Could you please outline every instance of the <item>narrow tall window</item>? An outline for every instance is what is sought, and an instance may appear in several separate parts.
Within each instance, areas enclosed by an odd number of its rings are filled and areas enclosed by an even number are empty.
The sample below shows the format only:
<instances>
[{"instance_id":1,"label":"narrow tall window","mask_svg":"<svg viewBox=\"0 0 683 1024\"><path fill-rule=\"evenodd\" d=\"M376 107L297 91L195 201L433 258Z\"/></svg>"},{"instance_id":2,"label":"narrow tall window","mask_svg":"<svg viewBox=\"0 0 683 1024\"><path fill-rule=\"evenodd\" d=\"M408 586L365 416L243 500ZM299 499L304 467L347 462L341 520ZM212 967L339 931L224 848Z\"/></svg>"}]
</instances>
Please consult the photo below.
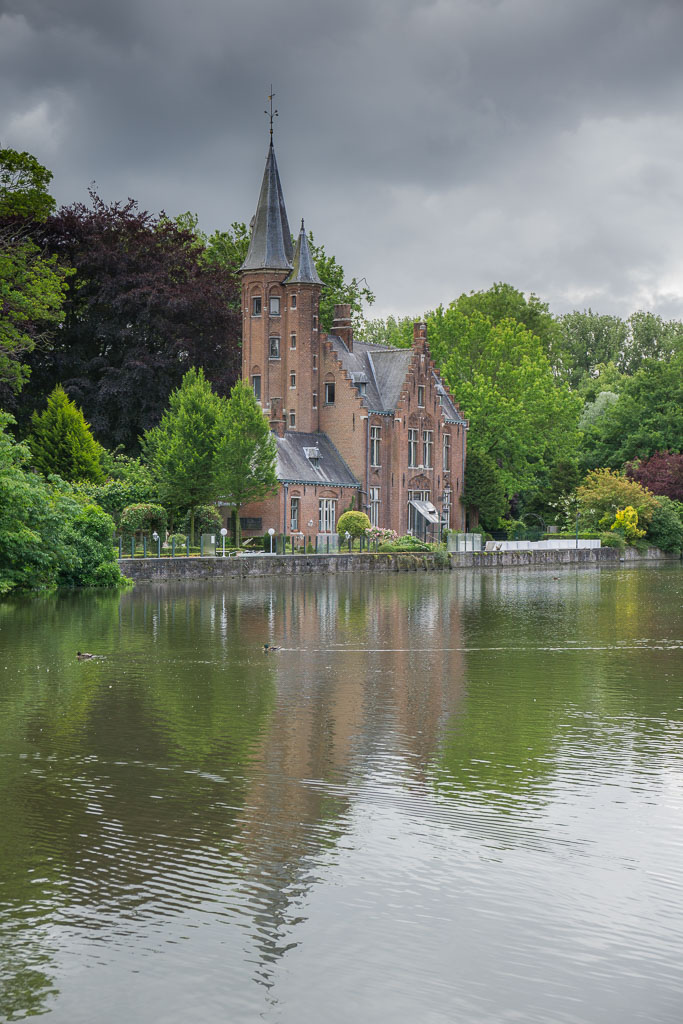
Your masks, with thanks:
<instances>
[{"instance_id":1,"label":"narrow tall window","mask_svg":"<svg viewBox=\"0 0 683 1024\"><path fill-rule=\"evenodd\" d=\"M325 405L331 405L335 403L335 382L326 382L325 385Z\"/></svg>"},{"instance_id":2,"label":"narrow tall window","mask_svg":"<svg viewBox=\"0 0 683 1024\"><path fill-rule=\"evenodd\" d=\"M318 326L318 319L317 315L313 315L313 330L317 330Z\"/></svg>"},{"instance_id":3,"label":"narrow tall window","mask_svg":"<svg viewBox=\"0 0 683 1024\"><path fill-rule=\"evenodd\" d=\"M426 468L432 468L433 430L425 430L423 433L423 466Z\"/></svg>"},{"instance_id":4,"label":"narrow tall window","mask_svg":"<svg viewBox=\"0 0 683 1024\"><path fill-rule=\"evenodd\" d=\"M411 428L408 431L408 467L416 467L418 464L418 430Z\"/></svg>"},{"instance_id":5,"label":"narrow tall window","mask_svg":"<svg viewBox=\"0 0 683 1024\"><path fill-rule=\"evenodd\" d=\"M297 532L299 529L300 497L291 497L290 514L290 528L291 532Z\"/></svg>"},{"instance_id":6,"label":"narrow tall window","mask_svg":"<svg viewBox=\"0 0 683 1024\"><path fill-rule=\"evenodd\" d=\"M280 338L276 336L271 336L269 339L269 359L280 359Z\"/></svg>"},{"instance_id":7,"label":"narrow tall window","mask_svg":"<svg viewBox=\"0 0 683 1024\"><path fill-rule=\"evenodd\" d=\"M424 385L418 385L417 390L417 401L418 407L424 407L425 403L425 389Z\"/></svg>"},{"instance_id":8,"label":"narrow tall window","mask_svg":"<svg viewBox=\"0 0 683 1024\"><path fill-rule=\"evenodd\" d=\"M312 407L313 409L317 409L317 397L318 399L317 393L313 392L312 395Z\"/></svg>"},{"instance_id":9,"label":"narrow tall window","mask_svg":"<svg viewBox=\"0 0 683 1024\"><path fill-rule=\"evenodd\" d=\"M296 417L295 412L296 411L292 410L289 415L289 422L290 428L295 428L296 426Z\"/></svg>"},{"instance_id":10,"label":"narrow tall window","mask_svg":"<svg viewBox=\"0 0 683 1024\"><path fill-rule=\"evenodd\" d=\"M379 526L380 489L377 487L370 487L369 490L370 520L372 526Z\"/></svg>"},{"instance_id":11,"label":"narrow tall window","mask_svg":"<svg viewBox=\"0 0 683 1024\"><path fill-rule=\"evenodd\" d=\"M443 472L449 472L451 467L450 462L450 433L443 433Z\"/></svg>"},{"instance_id":12,"label":"narrow tall window","mask_svg":"<svg viewBox=\"0 0 683 1024\"><path fill-rule=\"evenodd\" d=\"M271 296L269 300L269 311L271 316L280 316L280 298L277 296Z\"/></svg>"},{"instance_id":13,"label":"narrow tall window","mask_svg":"<svg viewBox=\"0 0 683 1024\"><path fill-rule=\"evenodd\" d=\"M290 304L292 310L297 308L297 298L296 294L292 294L294 295L291 295L291 300Z\"/></svg>"},{"instance_id":14,"label":"narrow tall window","mask_svg":"<svg viewBox=\"0 0 683 1024\"><path fill-rule=\"evenodd\" d=\"M290 337L290 349L295 350L297 346L297 337L295 333L292 333Z\"/></svg>"},{"instance_id":15,"label":"narrow tall window","mask_svg":"<svg viewBox=\"0 0 683 1024\"><path fill-rule=\"evenodd\" d=\"M290 376L290 389L295 389L296 387L296 373L291 371Z\"/></svg>"},{"instance_id":16,"label":"narrow tall window","mask_svg":"<svg viewBox=\"0 0 683 1024\"><path fill-rule=\"evenodd\" d=\"M380 450L381 430L381 426L370 426L370 464L374 467L378 467L381 465L380 460Z\"/></svg>"},{"instance_id":17,"label":"narrow tall window","mask_svg":"<svg viewBox=\"0 0 683 1024\"><path fill-rule=\"evenodd\" d=\"M261 400L261 375L252 375L252 384L255 398L259 403Z\"/></svg>"},{"instance_id":18,"label":"narrow tall window","mask_svg":"<svg viewBox=\"0 0 683 1024\"><path fill-rule=\"evenodd\" d=\"M262 306L262 301L261 296L256 296L252 298L252 316L261 316Z\"/></svg>"},{"instance_id":19,"label":"narrow tall window","mask_svg":"<svg viewBox=\"0 0 683 1024\"><path fill-rule=\"evenodd\" d=\"M313 353L312 362L313 370L317 370L317 355Z\"/></svg>"}]
</instances>

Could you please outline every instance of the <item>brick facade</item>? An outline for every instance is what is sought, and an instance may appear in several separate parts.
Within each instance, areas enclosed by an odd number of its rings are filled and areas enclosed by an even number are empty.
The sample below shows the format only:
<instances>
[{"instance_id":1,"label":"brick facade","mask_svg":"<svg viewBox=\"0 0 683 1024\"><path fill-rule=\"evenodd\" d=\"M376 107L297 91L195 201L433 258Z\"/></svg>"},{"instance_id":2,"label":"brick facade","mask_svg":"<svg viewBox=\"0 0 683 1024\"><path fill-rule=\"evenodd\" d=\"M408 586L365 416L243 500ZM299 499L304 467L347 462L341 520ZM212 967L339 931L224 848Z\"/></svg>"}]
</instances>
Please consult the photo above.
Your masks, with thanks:
<instances>
[{"instance_id":1,"label":"brick facade","mask_svg":"<svg viewBox=\"0 0 683 1024\"><path fill-rule=\"evenodd\" d=\"M242 508L241 518L261 519L261 529L245 529L246 535L264 532L269 528L288 533L292 530L292 501L295 497L298 527L305 534L325 532L330 524L320 522L321 499L334 503L336 517L352 504L367 513L375 524L396 530L438 536L439 527L432 525L408 502L412 499L430 503L442 526L464 529L466 515L459 499L463 489L467 424L431 360L424 323L415 324L412 351L354 342L349 305L336 306L334 326L329 335L319 332L320 284L314 271L307 276L300 270L309 256L303 225L293 263L277 267L257 266L249 256L242 271L243 379L251 383L275 434L292 449L299 434L327 435L356 482L337 487L320 479L314 470L303 479L289 479L279 470L282 482L278 495ZM279 178L271 145L266 172L279 190ZM265 177L254 229L263 230ZM252 236L252 247L265 250L266 240ZM278 195L285 226L284 200Z\"/></svg>"}]
</instances>

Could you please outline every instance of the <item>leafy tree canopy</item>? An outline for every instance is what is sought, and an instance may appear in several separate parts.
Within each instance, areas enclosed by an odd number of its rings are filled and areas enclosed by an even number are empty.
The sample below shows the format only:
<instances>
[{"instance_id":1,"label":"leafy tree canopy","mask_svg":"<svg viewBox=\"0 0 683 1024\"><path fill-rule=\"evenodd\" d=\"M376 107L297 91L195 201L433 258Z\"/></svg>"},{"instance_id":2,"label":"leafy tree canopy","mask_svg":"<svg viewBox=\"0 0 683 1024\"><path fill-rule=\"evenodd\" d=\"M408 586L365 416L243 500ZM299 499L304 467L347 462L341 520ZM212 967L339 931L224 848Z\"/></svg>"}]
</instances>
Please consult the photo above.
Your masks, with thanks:
<instances>
[{"instance_id":1,"label":"leafy tree canopy","mask_svg":"<svg viewBox=\"0 0 683 1024\"><path fill-rule=\"evenodd\" d=\"M625 380L618 401L608 407L594 423L586 428L580 461L586 468L604 466L619 469L624 463L639 459L646 459L657 451L667 450L677 452L683 449L683 351L667 361L647 360L633 376Z\"/></svg>"},{"instance_id":2,"label":"leafy tree canopy","mask_svg":"<svg viewBox=\"0 0 683 1024\"><path fill-rule=\"evenodd\" d=\"M607 468L602 468L590 471L576 491L581 519L581 529L610 529L618 511L631 506L637 513L639 523L643 526L648 526L658 506L658 500L652 493L635 481Z\"/></svg>"},{"instance_id":3,"label":"leafy tree canopy","mask_svg":"<svg viewBox=\"0 0 683 1024\"><path fill-rule=\"evenodd\" d=\"M99 484L104 478L101 462L102 458L102 448L94 439L82 413L68 397L61 386L57 386L48 398L46 409L41 413L34 412L29 442L35 466L46 476L55 474L68 481L85 480Z\"/></svg>"},{"instance_id":4,"label":"leafy tree canopy","mask_svg":"<svg viewBox=\"0 0 683 1024\"><path fill-rule=\"evenodd\" d=\"M626 464L625 471L628 476L650 490L655 494L664 496L683 503L683 452L658 451L647 459Z\"/></svg>"},{"instance_id":5,"label":"leafy tree canopy","mask_svg":"<svg viewBox=\"0 0 683 1024\"><path fill-rule=\"evenodd\" d=\"M80 404L98 439L112 449L121 444L129 454L137 450L139 435L159 422L171 391L178 387L189 366L201 366L218 391L226 394L239 373L241 320L235 309L235 287L231 276L217 266L209 267L201 260L194 235L166 218L140 211L134 201L108 205L92 192L90 206L78 204L61 209L44 227L45 244L77 271L69 281L64 325L52 352L33 352L31 383L25 395L34 408L57 381Z\"/></svg>"},{"instance_id":6,"label":"leafy tree canopy","mask_svg":"<svg viewBox=\"0 0 683 1024\"><path fill-rule=\"evenodd\" d=\"M491 456L483 452L478 452L476 448L467 454L464 488L461 500L465 506L476 511L479 523L488 531L498 529L501 519L508 508L508 502L498 466Z\"/></svg>"},{"instance_id":7,"label":"leafy tree canopy","mask_svg":"<svg viewBox=\"0 0 683 1024\"><path fill-rule=\"evenodd\" d=\"M16 443L6 430L13 421L11 416L0 412L0 595L14 588L49 588L59 585L86 586L118 586L125 582L116 564L112 544L113 521L102 509L90 502L64 481L53 478L50 482L30 470L30 451L27 445Z\"/></svg>"},{"instance_id":8,"label":"leafy tree canopy","mask_svg":"<svg viewBox=\"0 0 683 1024\"><path fill-rule=\"evenodd\" d=\"M227 402L213 391L202 370L192 368L184 376L180 387L170 394L168 409L164 412L160 425L148 431L143 438L143 453L155 480L163 504L172 509L186 510L191 512L191 534L194 535L194 513L197 506L214 501L219 497L217 482L217 454L225 428Z\"/></svg>"},{"instance_id":9,"label":"leafy tree canopy","mask_svg":"<svg viewBox=\"0 0 683 1024\"><path fill-rule=\"evenodd\" d=\"M241 380L234 385L228 400L222 425L223 433L217 451L215 477L218 495L235 510L235 541L239 546L240 538L239 508L248 503L259 500L274 492L278 486L276 471L276 444L267 422L250 386Z\"/></svg>"},{"instance_id":10,"label":"leafy tree canopy","mask_svg":"<svg viewBox=\"0 0 683 1024\"><path fill-rule=\"evenodd\" d=\"M557 382L540 340L520 323L508 319L496 324L479 311L464 314L454 303L446 309L440 307L427 317L428 334L432 355L470 423L468 450L488 455L497 463L506 493L510 495L531 486L539 470L553 461L573 456L577 442L577 424L582 402L565 386Z\"/></svg>"},{"instance_id":11,"label":"leafy tree canopy","mask_svg":"<svg viewBox=\"0 0 683 1024\"><path fill-rule=\"evenodd\" d=\"M19 393L29 376L29 368L24 360L39 343L46 346L52 329L63 320L63 307L68 271L58 265L56 256L46 257L35 241L36 225L45 220L54 207L54 200L46 190L53 175L28 153L20 153L11 149L0 149L0 398L5 401L10 393Z\"/></svg>"}]
</instances>

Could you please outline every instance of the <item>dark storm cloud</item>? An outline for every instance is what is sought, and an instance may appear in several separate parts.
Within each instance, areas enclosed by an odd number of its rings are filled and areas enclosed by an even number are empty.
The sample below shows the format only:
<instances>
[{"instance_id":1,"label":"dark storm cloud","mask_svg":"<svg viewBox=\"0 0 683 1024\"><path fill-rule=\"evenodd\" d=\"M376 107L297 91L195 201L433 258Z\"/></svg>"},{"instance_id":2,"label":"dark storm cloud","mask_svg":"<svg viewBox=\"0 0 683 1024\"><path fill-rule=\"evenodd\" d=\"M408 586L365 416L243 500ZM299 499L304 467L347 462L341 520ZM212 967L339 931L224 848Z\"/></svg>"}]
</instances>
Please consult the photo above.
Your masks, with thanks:
<instances>
[{"instance_id":1,"label":"dark storm cloud","mask_svg":"<svg viewBox=\"0 0 683 1024\"><path fill-rule=\"evenodd\" d=\"M366 277L377 292L380 312L417 312L500 278L542 295L556 310L586 304L623 313L644 304L671 315L683 315L683 197L679 170L683 153L683 65L679 53L683 29L683 5L677 0L345 0L344 4L305 0L228 3L223 0L122 0L110 4L83 0L0 1L0 138L3 144L33 150L55 173L55 193L62 203L83 198L92 179L107 200L134 195L146 209L196 210L208 230L251 217L266 149L265 97L270 80L278 93L277 151L291 222L301 215L350 272Z\"/></svg>"}]
</instances>

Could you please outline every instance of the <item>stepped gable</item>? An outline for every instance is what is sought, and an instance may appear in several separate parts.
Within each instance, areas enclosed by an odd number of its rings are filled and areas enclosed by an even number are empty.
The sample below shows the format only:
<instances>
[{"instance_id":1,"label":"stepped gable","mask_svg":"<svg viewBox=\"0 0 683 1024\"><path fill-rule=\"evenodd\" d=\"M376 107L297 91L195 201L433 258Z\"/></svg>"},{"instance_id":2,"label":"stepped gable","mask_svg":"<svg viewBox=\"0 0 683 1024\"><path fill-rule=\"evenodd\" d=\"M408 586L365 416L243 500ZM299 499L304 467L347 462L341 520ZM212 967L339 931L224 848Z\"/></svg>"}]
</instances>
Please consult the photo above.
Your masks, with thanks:
<instances>
[{"instance_id":1,"label":"stepped gable","mask_svg":"<svg viewBox=\"0 0 683 1024\"><path fill-rule=\"evenodd\" d=\"M291 484L314 484L358 488L360 484L327 434L319 432L307 433L296 431L288 431L281 437L275 436L277 448L277 462L276 473L280 482Z\"/></svg>"},{"instance_id":2,"label":"stepped gable","mask_svg":"<svg viewBox=\"0 0 683 1024\"><path fill-rule=\"evenodd\" d=\"M271 139L257 209L252 224L252 232L247 255L240 269L244 271L269 269L282 270L291 270L293 257L291 237L273 144Z\"/></svg>"},{"instance_id":3,"label":"stepped gable","mask_svg":"<svg viewBox=\"0 0 683 1024\"><path fill-rule=\"evenodd\" d=\"M326 339L335 353L341 366L354 384L365 383L365 393L361 398L362 405L373 413L391 414L395 412L400 402L405 386L407 376L411 369L416 354L414 348L397 348L354 341L353 350L349 351L342 339L334 335L328 335ZM461 424L466 423L448 389L436 371L432 368L432 376L446 422Z\"/></svg>"}]
</instances>

